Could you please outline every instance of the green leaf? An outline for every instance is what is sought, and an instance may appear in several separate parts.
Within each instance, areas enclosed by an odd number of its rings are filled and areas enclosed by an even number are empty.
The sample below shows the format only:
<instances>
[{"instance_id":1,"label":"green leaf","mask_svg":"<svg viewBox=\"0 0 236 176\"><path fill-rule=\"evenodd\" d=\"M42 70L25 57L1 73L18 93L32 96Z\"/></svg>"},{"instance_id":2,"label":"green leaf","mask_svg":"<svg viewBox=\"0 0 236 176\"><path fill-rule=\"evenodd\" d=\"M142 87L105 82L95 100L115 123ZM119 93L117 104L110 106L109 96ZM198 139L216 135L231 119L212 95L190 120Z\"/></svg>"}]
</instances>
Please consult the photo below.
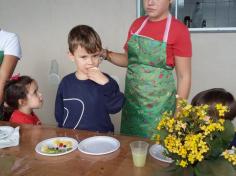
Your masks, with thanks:
<instances>
[{"instance_id":1,"label":"green leaf","mask_svg":"<svg viewBox=\"0 0 236 176\"><path fill-rule=\"evenodd\" d=\"M222 138L224 142L230 144L234 137L235 132L234 127L232 122L228 120L225 120L224 127L224 131L222 133Z\"/></svg>"},{"instance_id":2,"label":"green leaf","mask_svg":"<svg viewBox=\"0 0 236 176\"><path fill-rule=\"evenodd\" d=\"M221 155L224 150L228 148L228 143L226 146L222 138L222 135L219 135L219 134L215 136L213 140L208 140L207 142L209 146L209 150L210 149L208 153L209 153L207 157L209 160L212 156L212 158L218 158L219 156L220 155Z\"/></svg>"},{"instance_id":3,"label":"green leaf","mask_svg":"<svg viewBox=\"0 0 236 176\"><path fill-rule=\"evenodd\" d=\"M161 129L159 132L159 134L161 138L161 140L163 140L167 137L168 133L165 129Z\"/></svg>"},{"instance_id":4,"label":"green leaf","mask_svg":"<svg viewBox=\"0 0 236 176\"><path fill-rule=\"evenodd\" d=\"M214 159L221 155L223 151L225 151L229 146L234 137L235 132L234 131L234 127L232 123L228 120L226 120L224 124L224 131L220 132L216 132L212 134L212 140L211 137L208 137L206 140L206 141L208 144L210 149L206 157L208 159Z\"/></svg>"},{"instance_id":5,"label":"green leaf","mask_svg":"<svg viewBox=\"0 0 236 176\"><path fill-rule=\"evenodd\" d=\"M232 165L228 161L221 157L222 158L220 158L213 160L204 160L201 162L197 163L196 168L195 166L194 171L196 175L197 176L231 176L235 176L236 173Z\"/></svg>"}]
</instances>

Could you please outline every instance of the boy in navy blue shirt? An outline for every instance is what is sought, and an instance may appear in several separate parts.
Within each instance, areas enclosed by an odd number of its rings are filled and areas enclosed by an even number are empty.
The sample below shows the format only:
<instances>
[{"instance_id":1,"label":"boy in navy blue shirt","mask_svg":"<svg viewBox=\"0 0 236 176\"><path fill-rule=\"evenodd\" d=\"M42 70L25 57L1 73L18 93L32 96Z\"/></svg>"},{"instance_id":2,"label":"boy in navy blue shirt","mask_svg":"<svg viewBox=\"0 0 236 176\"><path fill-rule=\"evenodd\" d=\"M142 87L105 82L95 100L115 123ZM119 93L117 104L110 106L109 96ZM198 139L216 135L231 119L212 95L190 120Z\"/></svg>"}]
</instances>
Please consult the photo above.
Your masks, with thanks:
<instances>
[{"instance_id":1,"label":"boy in navy blue shirt","mask_svg":"<svg viewBox=\"0 0 236 176\"><path fill-rule=\"evenodd\" d=\"M120 91L117 82L108 75L100 71L98 67L101 61L102 44L99 36L93 28L85 25L78 25L71 30L68 37L69 51L69 58L76 64L76 72L69 74L63 78L59 86L57 93L55 105L55 117L59 127L104 132L114 132L114 127L111 121L109 114L113 114L120 111L124 103L124 95Z\"/></svg>"}]
</instances>

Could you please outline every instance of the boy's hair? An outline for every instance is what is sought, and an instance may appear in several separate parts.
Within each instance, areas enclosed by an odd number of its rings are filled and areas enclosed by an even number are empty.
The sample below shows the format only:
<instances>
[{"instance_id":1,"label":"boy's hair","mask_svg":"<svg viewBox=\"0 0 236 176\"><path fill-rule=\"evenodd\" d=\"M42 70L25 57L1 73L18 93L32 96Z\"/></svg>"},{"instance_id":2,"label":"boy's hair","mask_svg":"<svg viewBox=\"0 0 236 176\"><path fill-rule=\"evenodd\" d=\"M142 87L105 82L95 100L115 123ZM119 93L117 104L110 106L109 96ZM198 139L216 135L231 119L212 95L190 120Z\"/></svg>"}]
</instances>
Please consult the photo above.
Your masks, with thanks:
<instances>
[{"instance_id":1,"label":"boy's hair","mask_svg":"<svg viewBox=\"0 0 236 176\"><path fill-rule=\"evenodd\" d=\"M4 114L4 120L8 120L15 109L18 109L19 105L18 100L21 99L25 99L27 96L28 91L27 89L27 85L29 85L35 80L28 76L21 76L17 78L12 80L9 80L6 84L4 88L4 102L6 105L7 106L3 108Z\"/></svg>"},{"instance_id":2,"label":"boy's hair","mask_svg":"<svg viewBox=\"0 0 236 176\"><path fill-rule=\"evenodd\" d=\"M223 117L224 119L233 120L236 115L236 102L232 94L224 89L222 88L215 88L207 90L206 90L199 93L193 98L191 103L193 106L197 106L205 104L209 105L209 115L219 118L218 112L217 111L215 107L216 104L220 103L225 106L228 106L229 110L229 112L226 112L224 117Z\"/></svg>"},{"instance_id":3,"label":"boy's hair","mask_svg":"<svg viewBox=\"0 0 236 176\"><path fill-rule=\"evenodd\" d=\"M78 25L71 29L70 33L69 31L68 39L69 51L73 54L78 47L79 45L84 48L85 48L88 53L94 53L102 50L102 45L101 40L98 34L92 27L85 25Z\"/></svg>"}]
</instances>

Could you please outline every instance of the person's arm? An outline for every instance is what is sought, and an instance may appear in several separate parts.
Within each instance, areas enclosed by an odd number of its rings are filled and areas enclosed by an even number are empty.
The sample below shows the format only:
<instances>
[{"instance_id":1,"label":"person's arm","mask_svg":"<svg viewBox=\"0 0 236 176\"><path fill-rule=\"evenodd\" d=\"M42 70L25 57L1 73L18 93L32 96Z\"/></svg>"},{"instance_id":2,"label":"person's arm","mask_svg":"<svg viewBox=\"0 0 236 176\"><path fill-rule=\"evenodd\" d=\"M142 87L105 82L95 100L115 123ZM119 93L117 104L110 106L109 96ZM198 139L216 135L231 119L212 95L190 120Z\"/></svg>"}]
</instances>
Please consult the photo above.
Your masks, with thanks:
<instances>
[{"instance_id":1,"label":"person's arm","mask_svg":"<svg viewBox=\"0 0 236 176\"><path fill-rule=\"evenodd\" d=\"M187 99L188 98L191 86L191 58L182 57L178 56L176 56L175 59L175 63L176 67L175 67L177 79L177 95L181 98Z\"/></svg>"},{"instance_id":2,"label":"person's arm","mask_svg":"<svg viewBox=\"0 0 236 176\"><path fill-rule=\"evenodd\" d=\"M118 66L123 67L127 67L128 63L128 56L126 52L124 53L119 53L107 50L108 49L104 49L102 55L105 59L106 57L106 60Z\"/></svg>"},{"instance_id":3,"label":"person's arm","mask_svg":"<svg viewBox=\"0 0 236 176\"><path fill-rule=\"evenodd\" d=\"M4 87L7 80L9 80L9 79L12 75L19 59L15 56L11 55L5 55L3 59L3 61L0 67L0 104L2 104L3 100Z\"/></svg>"},{"instance_id":4,"label":"person's arm","mask_svg":"<svg viewBox=\"0 0 236 176\"><path fill-rule=\"evenodd\" d=\"M128 42L131 37L139 28L142 24L143 22L146 18L146 16L143 16L143 17L136 19L131 25L128 32L126 42L123 48L124 49L124 53L119 53L111 51L104 49L102 50L105 51L105 57L107 60L115 65L122 67L127 67L128 65L128 53L127 55L128 49Z\"/></svg>"},{"instance_id":5,"label":"person's arm","mask_svg":"<svg viewBox=\"0 0 236 176\"><path fill-rule=\"evenodd\" d=\"M122 109L124 102L124 94L121 92L120 91L119 87L116 81L109 77L109 82L102 86L102 90L105 97L105 103L107 111L111 114L117 113L118 112Z\"/></svg>"}]
</instances>

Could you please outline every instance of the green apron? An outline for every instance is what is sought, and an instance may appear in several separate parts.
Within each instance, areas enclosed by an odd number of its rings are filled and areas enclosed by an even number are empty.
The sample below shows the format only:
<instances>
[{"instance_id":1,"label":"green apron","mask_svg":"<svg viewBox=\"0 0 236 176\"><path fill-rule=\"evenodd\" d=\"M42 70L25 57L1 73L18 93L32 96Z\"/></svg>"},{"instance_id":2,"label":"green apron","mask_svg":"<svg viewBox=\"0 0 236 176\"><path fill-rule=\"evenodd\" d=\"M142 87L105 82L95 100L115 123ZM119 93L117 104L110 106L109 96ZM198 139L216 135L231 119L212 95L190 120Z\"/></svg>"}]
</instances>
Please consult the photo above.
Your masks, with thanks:
<instances>
[{"instance_id":1,"label":"green apron","mask_svg":"<svg viewBox=\"0 0 236 176\"><path fill-rule=\"evenodd\" d=\"M4 55L4 51L1 51L0 49L0 66L2 63Z\"/></svg>"},{"instance_id":2,"label":"green apron","mask_svg":"<svg viewBox=\"0 0 236 176\"><path fill-rule=\"evenodd\" d=\"M148 19L145 20L137 32L132 36L128 42L128 65L125 84L125 93L126 101L122 112L121 127L121 134L145 137L150 137L155 129L161 118L161 114L166 111L170 111L174 112L175 108L176 94L176 90L175 81L173 75L173 68L166 65L167 54L166 54L168 34L171 22L171 15L169 15L167 19L166 27L163 39L163 41L159 41L143 36L139 35L139 33L145 25Z\"/></svg>"}]
</instances>

